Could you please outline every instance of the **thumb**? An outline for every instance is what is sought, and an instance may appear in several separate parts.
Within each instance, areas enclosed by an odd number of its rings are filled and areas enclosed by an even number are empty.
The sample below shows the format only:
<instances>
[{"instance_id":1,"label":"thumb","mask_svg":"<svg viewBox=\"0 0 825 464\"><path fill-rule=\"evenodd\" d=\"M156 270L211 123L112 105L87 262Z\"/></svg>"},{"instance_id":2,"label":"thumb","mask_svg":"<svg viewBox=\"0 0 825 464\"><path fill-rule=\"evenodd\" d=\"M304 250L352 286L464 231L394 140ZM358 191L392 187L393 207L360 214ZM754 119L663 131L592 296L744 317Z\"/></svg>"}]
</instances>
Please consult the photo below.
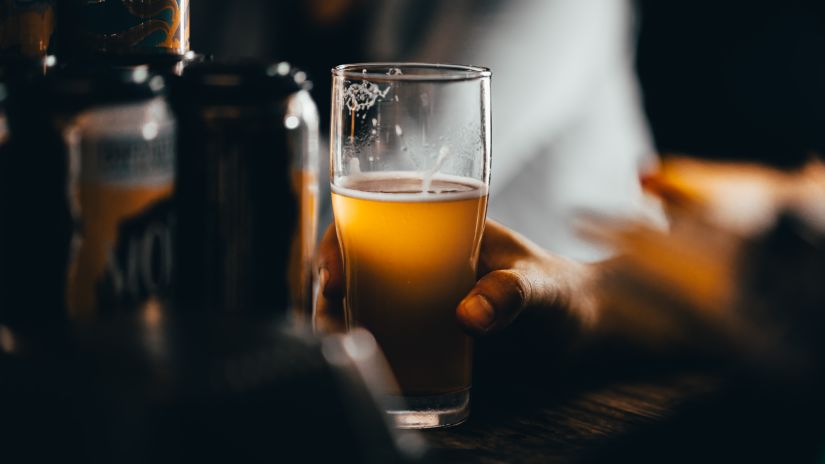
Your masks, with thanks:
<instances>
[{"instance_id":1,"label":"thumb","mask_svg":"<svg viewBox=\"0 0 825 464\"><path fill-rule=\"evenodd\" d=\"M459 304L457 310L458 321L468 330L480 334L484 334L499 330L510 324L519 314L524 309L535 304L538 297L556 299L552 294L552 290L543 285L541 295L537 295L528 271L507 269L490 272L478 281L475 286Z\"/></svg>"}]
</instances>

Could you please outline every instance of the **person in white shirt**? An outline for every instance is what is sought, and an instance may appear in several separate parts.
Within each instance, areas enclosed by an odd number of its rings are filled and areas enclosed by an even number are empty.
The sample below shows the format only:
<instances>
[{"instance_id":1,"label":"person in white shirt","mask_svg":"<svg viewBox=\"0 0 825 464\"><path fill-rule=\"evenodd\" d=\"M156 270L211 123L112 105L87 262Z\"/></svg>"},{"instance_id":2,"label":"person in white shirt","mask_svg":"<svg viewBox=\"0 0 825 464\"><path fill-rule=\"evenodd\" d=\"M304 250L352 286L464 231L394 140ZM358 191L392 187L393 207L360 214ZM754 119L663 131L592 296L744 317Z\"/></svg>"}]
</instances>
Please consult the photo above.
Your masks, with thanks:
<instances>
[{"instance_id":1,"label":"person in white shirt","mask_svg":"<svg viewBox=\"0 0 825 464\"><path fill-rule=\"evenodd\" d=\"M593 261L605 258L610 253L580 237L576 230L577 216L582 213L627 217L645 217L661 222L661 213L644 199L640 186L639 173L655 167L656 160L641 105L633 64L634 39L633 34L634 11L630 2L622 0L537 0L421 2L414 0L388 0L377 5L374 30L368 36L368 58L377 61L411 61L484 65L492 70L493 146L489 216L523 234L547 250L576 260ZM433 7L412 38L403 24L423 3Z\"/></svg>"}]
</instances>

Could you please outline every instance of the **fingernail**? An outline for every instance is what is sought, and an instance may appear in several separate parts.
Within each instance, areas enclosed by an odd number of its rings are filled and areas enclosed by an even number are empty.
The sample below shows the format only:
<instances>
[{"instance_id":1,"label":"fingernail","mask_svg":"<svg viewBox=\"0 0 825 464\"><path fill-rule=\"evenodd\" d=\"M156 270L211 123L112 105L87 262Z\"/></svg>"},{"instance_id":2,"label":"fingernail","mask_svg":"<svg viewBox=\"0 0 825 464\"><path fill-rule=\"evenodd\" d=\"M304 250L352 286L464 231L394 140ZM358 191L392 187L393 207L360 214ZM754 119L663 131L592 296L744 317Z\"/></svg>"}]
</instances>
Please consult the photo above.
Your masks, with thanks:
<instances>
[{"instance_id":1,"label":"fingernail","mask_svg":"<svg viewBox=\"0 0 825 464\"><path fill-rule=\"evenodd\" d=\"M495 321L495 313L493 308L488 299L482 295L475 295L465 301L464 305L466 313L470 316L476 326L484 330L489 329Z\"/></svg>"}]
</instances>

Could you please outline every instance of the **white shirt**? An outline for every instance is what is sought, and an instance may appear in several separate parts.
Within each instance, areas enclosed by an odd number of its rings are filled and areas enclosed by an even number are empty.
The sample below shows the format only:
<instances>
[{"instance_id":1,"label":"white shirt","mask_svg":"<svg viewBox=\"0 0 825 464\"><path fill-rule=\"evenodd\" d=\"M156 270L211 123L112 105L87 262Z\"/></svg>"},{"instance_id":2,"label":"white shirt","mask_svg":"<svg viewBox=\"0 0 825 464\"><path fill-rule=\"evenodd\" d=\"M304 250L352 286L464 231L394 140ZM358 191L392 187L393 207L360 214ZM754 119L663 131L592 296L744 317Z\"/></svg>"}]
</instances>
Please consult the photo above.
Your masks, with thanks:
<instances>
[{"instance_id":1,"label":"white shirt","mask_svg":"<svg viewBox=\"0 0 825 464\"><path fill-rule=\"evenodd\" d=\"M576 234L576 219L582 212L624 217L648 217L661 222L661 213L644 199L639 182L639 172L655 163L648 130L641 108L638 86L633 68L633 10L628 0L455 0L431 3L436 9L418 30L419 41L405 57L396 52L410 46L401 35L411 11L423 3L416 0L388 0L380 4L370 46L372 59L379 61L416 61L483 65L492 69L493 146L489 216L516 230L551 251L579 260L598 260L609 253Z\"/></svg>"}]
</instances>

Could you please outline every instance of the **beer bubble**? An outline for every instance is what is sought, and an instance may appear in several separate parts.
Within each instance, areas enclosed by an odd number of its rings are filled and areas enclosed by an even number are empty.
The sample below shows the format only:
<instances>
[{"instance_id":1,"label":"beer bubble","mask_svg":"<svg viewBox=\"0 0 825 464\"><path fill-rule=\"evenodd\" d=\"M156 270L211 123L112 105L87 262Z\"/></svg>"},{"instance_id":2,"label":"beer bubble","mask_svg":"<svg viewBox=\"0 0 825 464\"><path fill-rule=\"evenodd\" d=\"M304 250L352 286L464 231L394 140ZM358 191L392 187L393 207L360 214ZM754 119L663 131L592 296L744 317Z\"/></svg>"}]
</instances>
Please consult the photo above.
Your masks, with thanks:
<instances>
[{"instance_id":1,"label":"beer bubble","mask_svg":"<svg viewBox=\"0 0 825 464\"><path fill-rule=\"evenodd\" d=\"M398 125L396 123L395 127L395 131L397 135L398 136L402 136L403 134L402 128Z\"/></svg>"},{"instance_id":2,"label":"beer bubble","mask_svg":"<svg viewBox=\"0 0 825 464\"><path fill-rule=\"evenodd\" d=\"M374 127L377 126L378 122L376 118L372 118L371 122Z\"/></svg>"},{"instance_id":3,"label":"beer bubble","mask_svg":"<svg viewBox=\"0 0 825 464\"><path fill-rule=\"evenodd\" d=\"M335 181L331 186L333 193L352 198L380 201L402 202L439 201L449 201L478 198L487 194L487 190L484 184L476 179L439 173L433 176L431 187L433 191L421 192L421 186L424 179L422 174L405 171L389 172L348 173L343 177ZM439 191L438 195L432 194Z\"/></svg>"}]
</instances>

